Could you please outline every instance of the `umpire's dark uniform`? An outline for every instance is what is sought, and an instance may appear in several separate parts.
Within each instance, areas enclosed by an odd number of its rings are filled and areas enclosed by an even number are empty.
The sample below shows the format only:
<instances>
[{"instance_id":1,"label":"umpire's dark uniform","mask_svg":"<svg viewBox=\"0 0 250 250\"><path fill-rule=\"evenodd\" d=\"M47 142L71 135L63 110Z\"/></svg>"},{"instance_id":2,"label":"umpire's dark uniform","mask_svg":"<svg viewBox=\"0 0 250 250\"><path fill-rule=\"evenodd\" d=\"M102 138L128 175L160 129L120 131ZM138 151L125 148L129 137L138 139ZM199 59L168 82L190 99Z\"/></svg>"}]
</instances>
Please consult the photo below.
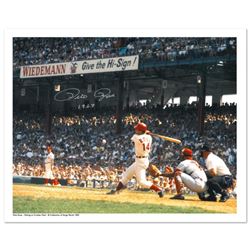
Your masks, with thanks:
<instances>
[{"instance_id":1,"label":"umpire's dark uniform","mask_svg":"<svg viewBox=\"0 0 250 250\"><path fill-rule=\"evenodd\" d=\"M233 177L225 163L221 158L212 153L208 147L204 145L201 151L201 155L205 160L206 166L208 173L208 180L207 182L209 197L206 199L212 201L216 201L216 195L217 193L221 194L220 202L224 202L229 199L229 195L227 192L227 188L231 187L233 182Z\"/></svg>"}]
</instances>

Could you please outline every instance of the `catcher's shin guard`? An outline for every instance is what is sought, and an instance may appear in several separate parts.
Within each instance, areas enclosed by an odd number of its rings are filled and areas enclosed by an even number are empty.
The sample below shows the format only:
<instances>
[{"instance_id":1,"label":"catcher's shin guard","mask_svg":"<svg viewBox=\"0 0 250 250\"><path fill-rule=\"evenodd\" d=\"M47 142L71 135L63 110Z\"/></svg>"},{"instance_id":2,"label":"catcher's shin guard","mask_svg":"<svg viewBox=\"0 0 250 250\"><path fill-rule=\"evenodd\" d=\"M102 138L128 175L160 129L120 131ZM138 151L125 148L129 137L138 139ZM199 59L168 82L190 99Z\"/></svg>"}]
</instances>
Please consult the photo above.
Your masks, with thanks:
<instances>
[{"instance_id":1,"label":"catcher's shin guard","mask_svg":"<svg viewBox=\"0 0 250 250\"><path fill-rule=\"evenodd\" d=\"M184 186L184 185L180 176L181 175L176 175L174 178L176 188L177 194L182 194Z\"/></svg>"}]
</instances>

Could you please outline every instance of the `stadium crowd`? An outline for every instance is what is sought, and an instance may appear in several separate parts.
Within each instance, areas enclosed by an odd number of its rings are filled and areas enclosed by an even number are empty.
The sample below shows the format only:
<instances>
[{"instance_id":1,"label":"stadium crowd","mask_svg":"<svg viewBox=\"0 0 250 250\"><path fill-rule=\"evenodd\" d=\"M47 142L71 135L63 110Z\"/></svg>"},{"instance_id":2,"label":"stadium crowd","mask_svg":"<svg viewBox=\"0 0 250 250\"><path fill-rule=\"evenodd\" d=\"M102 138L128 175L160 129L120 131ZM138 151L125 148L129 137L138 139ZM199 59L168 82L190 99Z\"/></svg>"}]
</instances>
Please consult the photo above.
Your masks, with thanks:
<instances>
[{"instance_id":1,"label":"stadium crowd","mask_svg":"<svg viewBox=\"0 0 250 250\"><path fill-rule=\"evenodd\" d=\"M130 139L134 132L133 126L140 121L146 123L152 132L178 138L182 140L181 146L157 138L153 138L151 154L151 162L159 167L161 171L165 171L166 166L174 167L178 165L178 160L181 147L187 146L193 149L194 157L204 166L203 160L200 156L200 148L205 143L209 144L215 154L221 157L226 163L235 178L237 173L236 160L237 151L236 146L236 105L230 105L206 107L205 134L200 137L197 127L197 108L192 105L178 106L173 105L164 109L145 105L146 106L130 108L129 112L124 113L122 123L123 129L121 134L116 135L116 120L115 111L111 109L98 111L89 109L86 113L80 110L78 114L67 116L54 115L52 123L52 135L47 136L45 129L45 119L41 115L27 112L14 114L13 125L13 176L29 176L40 177L44 176L44 160L47 153L46 148L47 144L51 142L55 156L55 163L53 174L55 178L67 180L68 185L78 185L86 187L109 187L118 183L124 170L134 161L134 149ZM173 61L184 59L190 59L224 55L236 55L236 38L221 38L211 37L197 38L182 37L176 38L171 37L113 38L89 38L85 37L79 38L72 37L64 38L21 38L15 37L13 41L13 66L14 70L24 65L43 64L122 56L140 55L140 62ZM161 177L152 181L170 191L174 189L173 180ZM139 188L133 178L129 184L129 188Z\"/></svg>"},{"instance_id":2,"label":"stadium crowd","mask_svg":"<svg viewBox=\"0 0 250 250\"><path fill-rule=\"evenodd\" d=\"M229 54L236 55L236 38L219 38L213 37L197 38L181 37L177 38L169 37L160 37L126 38L122 42L120 38L89 38L85 37L79 38L67 37L69 38L17 38L19 37L13 39L13 65L15 69L21 66L26 65L43 64L63 62L68 62L80 60L114 57L120 56L140 55L140 61L154 60L171 61L181 59L222 55Z\"/></svg>"},{"instance_id":3,"label":"stadium crowd","mask_svg":"<svg viewBox=\"0 0 250 250\"><path fill-rule=\"evenodd\" d=\"M179 145L164 141L158 138L153 138L151 158L151 162L159 167L161 171L165 170L166 165L173 167L177 166L179 162L178 159L181 146L190 146L193 150L194 156L203 166L204 164L200 155L200 148L205 143L209 144L215 154L221 157L226 163L235 177L237 169L236 164L236 157L237 153L236 144L236 105L226 105L218 107L214 106L206 107L205 130L205 134L201 137L197 131L197 114L193 105L187 105L185 106L174 106L166 107L164 110L145 106L138 109L134 108L130 113L125 113L123 117L123 132L119 135L116 134L116 120L115 116L111 111L97 112L68 116L54 116L52 124L52 134L50 137L46 136L41 115L26 113L15 114L13 122L14 129L13 142L13 175L26 176L43 176L44 172L43 162L46 155L46 146L48 142L52 143L55 156L55 161L54 176L59 179L68 179L69 183L78 184L82 181L86 184L89 180L97 180L100 185L110 185L116 183L119 179L121 174L134 160L133 146L130 140L134 132L133 126L140 121L145 122L151 131L157 133L181 139L183 145Z\"/></svg>"}]
</instances>

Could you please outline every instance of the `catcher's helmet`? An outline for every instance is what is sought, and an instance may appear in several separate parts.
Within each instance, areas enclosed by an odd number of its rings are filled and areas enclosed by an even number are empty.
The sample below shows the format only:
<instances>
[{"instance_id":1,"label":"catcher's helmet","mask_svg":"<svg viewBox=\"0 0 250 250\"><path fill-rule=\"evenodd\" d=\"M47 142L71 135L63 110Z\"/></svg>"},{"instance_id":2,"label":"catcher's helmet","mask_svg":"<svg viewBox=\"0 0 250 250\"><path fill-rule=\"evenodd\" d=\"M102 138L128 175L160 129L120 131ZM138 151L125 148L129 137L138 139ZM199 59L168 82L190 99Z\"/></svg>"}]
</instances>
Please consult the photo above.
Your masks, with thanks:
<instances>
[{"instance_id":1,"label":"catcher's helmet","mask_svg":"<svg viewBox=\"0 0 250 250\"><path fill-rule=\"evenodd\" d=\"M181 151L184 156L192 156L193 154L192 150L188 148L183 148L182 151Z\"/></svg>"},{"instance_id":2,"label":"catcher's helmet","mask_svg":"<svg viewBox=\"0 0 250 250\"><path fill-rule=\"evenodd\" d=\"M144 123L138 123L135 127L134 125L134 129L139 131L146 132L147 130L147 125Z\"/></svg>"}]
</instances>

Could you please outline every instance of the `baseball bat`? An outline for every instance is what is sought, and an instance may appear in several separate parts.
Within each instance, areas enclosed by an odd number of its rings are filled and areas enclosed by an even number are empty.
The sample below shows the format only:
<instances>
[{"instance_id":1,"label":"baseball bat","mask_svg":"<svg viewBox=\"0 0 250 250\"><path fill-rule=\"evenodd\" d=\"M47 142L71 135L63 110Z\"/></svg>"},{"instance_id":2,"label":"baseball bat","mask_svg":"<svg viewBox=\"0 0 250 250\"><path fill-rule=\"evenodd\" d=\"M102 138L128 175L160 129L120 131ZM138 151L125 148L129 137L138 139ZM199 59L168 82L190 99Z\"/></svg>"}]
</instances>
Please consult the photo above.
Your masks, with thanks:
<instances>
[{"instance_id":1,"label":"baseball bat","mask_svg":"<svg viewBox=\"0 0 250 250\"><path fill-rule=\"evenodd\" d=\"M181 140L165 136L157 134L150 132L149 134L153 136L158 137L164 140L165 140L179 144L181 143Z\"/></svg>"}]
</instances>

